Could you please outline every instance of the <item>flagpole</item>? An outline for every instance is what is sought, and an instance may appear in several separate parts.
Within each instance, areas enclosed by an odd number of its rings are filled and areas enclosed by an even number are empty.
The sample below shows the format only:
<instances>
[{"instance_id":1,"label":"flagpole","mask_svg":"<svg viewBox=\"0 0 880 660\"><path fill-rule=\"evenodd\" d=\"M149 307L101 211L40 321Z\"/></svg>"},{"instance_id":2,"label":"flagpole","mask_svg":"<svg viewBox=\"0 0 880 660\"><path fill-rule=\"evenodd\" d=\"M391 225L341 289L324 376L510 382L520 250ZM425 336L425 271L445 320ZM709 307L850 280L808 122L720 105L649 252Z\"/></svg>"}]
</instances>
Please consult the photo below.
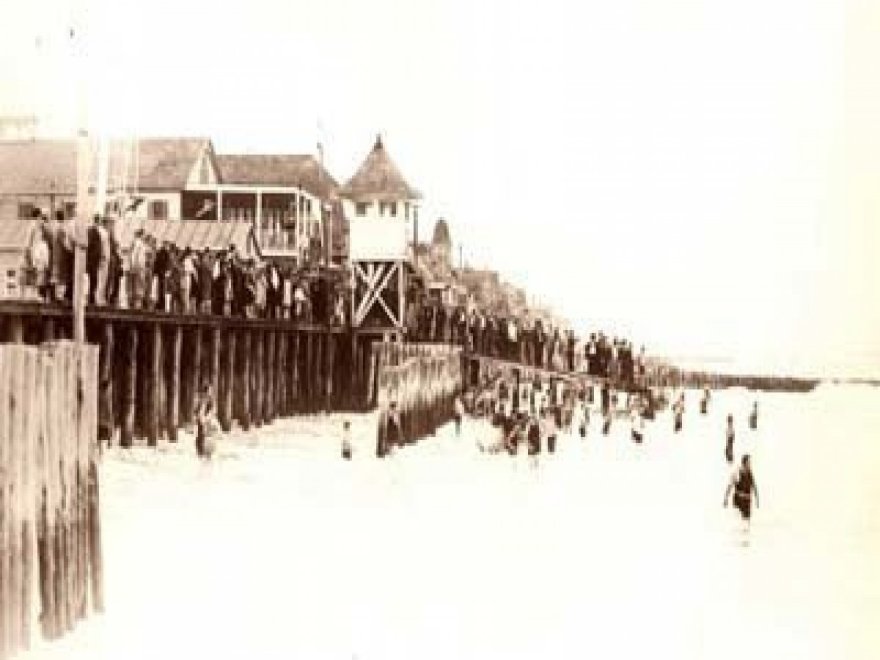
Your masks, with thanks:
<instances>
[{"instance_id":1,"label":"flagpole","mask_svg":"<svg viewBox=\"0 0 880 660\"><path fill-rule=\"evenodd\" d=\"M77 211L72 233L74 254L74 270L72 300L73 304L73 328L74 342L85 343L85 252L88 220L90 216L89 199L89 186L92 160L88 126L87 78L85 74L85 51L83 19L80 2L76 2L70 34L76 66L77 86L77 196L76 207Z\"/></svg>"}]
</instances>

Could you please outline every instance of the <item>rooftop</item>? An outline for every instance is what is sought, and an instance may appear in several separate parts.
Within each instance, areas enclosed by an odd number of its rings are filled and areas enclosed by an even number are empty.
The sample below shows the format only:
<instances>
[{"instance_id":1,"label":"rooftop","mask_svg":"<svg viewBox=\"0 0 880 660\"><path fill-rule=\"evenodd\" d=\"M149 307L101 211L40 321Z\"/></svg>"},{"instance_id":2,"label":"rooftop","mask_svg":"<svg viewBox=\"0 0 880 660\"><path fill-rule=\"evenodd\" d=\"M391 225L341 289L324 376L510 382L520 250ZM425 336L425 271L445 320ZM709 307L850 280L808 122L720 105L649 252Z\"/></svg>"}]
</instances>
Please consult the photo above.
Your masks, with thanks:
<instances>
[{"instance_id":1,"label":"rooftop","mask_svg":"<svg viewBox=\"0 0 880 660\"><path fill-rule=\"evenodd\" d=\"M382 141L381 136L377 136L374 146L358 170L342 188L341 195L353 201L400 201L421 199L420 193L408 184L386 150Z\"/></svg>"},{"instance_id":2,"label":"rooftop","mask_svg":"<svg viewBox=\"0 0 880 660\"><path fill-rule=\"evenodd\" d=\"M334 198L340 189L338 183L313 155L282 155L230 154L216 156L223 183L251 185L272 185L298 187L322 199Z\"/></svg>"}]
</instances>

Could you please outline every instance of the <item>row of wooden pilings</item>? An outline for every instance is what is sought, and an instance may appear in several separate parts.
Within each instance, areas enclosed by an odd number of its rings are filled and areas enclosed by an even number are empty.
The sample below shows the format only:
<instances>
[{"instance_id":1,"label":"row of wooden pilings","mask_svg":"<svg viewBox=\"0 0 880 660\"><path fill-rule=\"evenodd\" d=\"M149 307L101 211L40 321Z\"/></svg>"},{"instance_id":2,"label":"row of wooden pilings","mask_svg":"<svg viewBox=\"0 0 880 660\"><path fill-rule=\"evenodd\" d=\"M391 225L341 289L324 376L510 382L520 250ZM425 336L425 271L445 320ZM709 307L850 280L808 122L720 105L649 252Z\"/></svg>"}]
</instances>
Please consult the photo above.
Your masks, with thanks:
<instances>
[{"instance_id":1,"label":"row of wooden pilings","mask_svg":"<svg viewBox=\"0 0 880 660\"><path fill-rule=\"evenodd\" d=\"M454 398L460 394L463 386L462 356L460 348L449 345L384 342L374 344L372 350L376 370L375 387L375 399L380 412L377 434L377 456L384 457L394 445L412 444L434 432L454 416ZM397 430L391 431L392 420ZM395 409L391 410L392 401Z\"/></svg>"},{"instance_id":2,"label":"row of wooden pilings","mask_svg":"<svg viewBox=\"0 0 880 660\"><path fill-rule=\"evenodd\" d=\"M97 347L63 342L34 347L0 343L0 659L31 647L38 629L46 639L55 639L70 630L92 610L102 610L102 566L98 480L97 406L98 352Z\"/></svg>"},{"instance_id":3,"label":"row of wooden pilings","mask_svg":"<svg viewBox=\"0 0 880 660\"><path fill-rule=\"evenodd\" d=\"M236 425L244 431L271 422L276 418L324 411L363 410L371 403L368 396L374 372L370 347L374 337L336 328L294 325L291 321L160 314L119 310L97 310L88 314L86 325L88 341L100 346L98 402L100 439L129 447L143 439L151 447L161 440L177 441L179 430L192 422L201 387L206 383L212 384L220 426L227 432ZM28 343L69 335L69 319L60 315L34 314L8 315L6 333L9 340Z\"/></svg>"}]
</instances>

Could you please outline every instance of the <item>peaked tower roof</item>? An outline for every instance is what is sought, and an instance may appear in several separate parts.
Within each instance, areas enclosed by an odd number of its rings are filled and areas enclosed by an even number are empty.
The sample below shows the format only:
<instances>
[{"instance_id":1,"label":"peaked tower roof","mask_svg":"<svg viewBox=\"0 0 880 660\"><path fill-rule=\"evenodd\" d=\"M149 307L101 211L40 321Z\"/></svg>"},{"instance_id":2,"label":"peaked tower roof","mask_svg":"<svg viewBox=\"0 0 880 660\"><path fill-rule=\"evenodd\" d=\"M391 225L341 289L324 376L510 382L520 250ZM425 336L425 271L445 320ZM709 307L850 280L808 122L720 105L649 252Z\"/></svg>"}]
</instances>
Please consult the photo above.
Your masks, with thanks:
<instances>
[{"instance_id":1,"label":"peaked tower roof","mask_svg":"<svg viewBox=\"0 0 880 660\"><path fill-rule=\"evenodd\" d=\"M421 199L421 194L407 183L396 165L390 157L384 147L381 136L377 136L374 146L358 170L342 188L341 195L355 201L367 200L394 201Z\"/></svg>"},{"instance_id":2,"label":"peaked tower roof","mask_svg":"<svg viewBox=\"0 0 880 660\"><path fill-rule=\"evenodd\" d=\"M439 218L436 223L434 229L432 242L436 245L443 244L451 247L452 243L448 224L444 218Z\"/></svg>"}]
</instances>

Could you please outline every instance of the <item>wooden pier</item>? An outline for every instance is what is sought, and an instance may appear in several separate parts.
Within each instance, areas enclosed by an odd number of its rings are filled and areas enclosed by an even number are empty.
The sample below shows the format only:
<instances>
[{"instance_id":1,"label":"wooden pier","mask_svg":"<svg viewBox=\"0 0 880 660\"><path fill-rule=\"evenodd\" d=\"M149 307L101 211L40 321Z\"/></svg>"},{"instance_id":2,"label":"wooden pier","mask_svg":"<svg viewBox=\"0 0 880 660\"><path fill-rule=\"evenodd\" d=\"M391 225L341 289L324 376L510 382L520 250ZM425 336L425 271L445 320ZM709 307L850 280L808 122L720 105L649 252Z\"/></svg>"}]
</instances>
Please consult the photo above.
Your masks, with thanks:
<instances>
[{"instance_id":1,"label":"wooden pier","mask_svg":"<svg viewBox=\"0 0 880 660\"><path fill-rule=\"evenodd\" d=\"M157 312L89 306L86 311L87 342L99 346L98 421L100 439L128 447L140 441L155 447L160 440L176 442L180 429L191 424L202 384L212 383L221 428L228 431L235 425L245 430L266 424L277 418L322 411L363 410L371 405L372 345L378 334L327 326L298 324L291 320ZM31 301L0 301L0 341L32 345L72 337L72 313L70 307Z\"/></svg>"}]
</instances>

